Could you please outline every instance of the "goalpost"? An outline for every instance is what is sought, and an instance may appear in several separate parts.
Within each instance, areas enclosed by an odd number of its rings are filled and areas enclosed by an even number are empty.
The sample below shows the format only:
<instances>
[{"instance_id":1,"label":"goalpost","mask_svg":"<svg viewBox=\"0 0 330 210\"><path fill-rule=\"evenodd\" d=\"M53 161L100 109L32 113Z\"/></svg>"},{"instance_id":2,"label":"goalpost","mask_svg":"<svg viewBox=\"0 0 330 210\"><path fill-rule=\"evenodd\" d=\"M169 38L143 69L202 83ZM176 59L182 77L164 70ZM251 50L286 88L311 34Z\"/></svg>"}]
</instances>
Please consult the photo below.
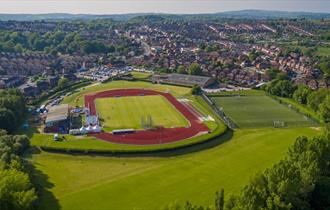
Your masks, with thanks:
<instances>
[{"instance_id":1,"label":"goalpost","mask_svg":"<svg viewBox=\"0 0 330 210\"><path fill-rule=\"evenodd\" d=\"M141 116L141 127L145 129L146 124L145 121L144 116Z\"/></svg>"},{"instance_id":2,"label":"goalpost","mask_svg":"<svg viewBox=\"0 0 330 210\"><path fill-rule=\"evenodd\" d=\"M141 127L145 129L152 129L154 125L153 120L151 116L152 115L147 115L145 119L145 116L141 116Z\"/></svg>"},{"instance_id":3,"label":"goalpost","mask_svg":"<svg viewBox=\"0 0 330 210\"><path fill-rule=\"evenodd\" d=\"M276 128L281 128L285 127L285 122L283 121L274 121L273 123L273 127Z\"/></svg>"}]
</instances>

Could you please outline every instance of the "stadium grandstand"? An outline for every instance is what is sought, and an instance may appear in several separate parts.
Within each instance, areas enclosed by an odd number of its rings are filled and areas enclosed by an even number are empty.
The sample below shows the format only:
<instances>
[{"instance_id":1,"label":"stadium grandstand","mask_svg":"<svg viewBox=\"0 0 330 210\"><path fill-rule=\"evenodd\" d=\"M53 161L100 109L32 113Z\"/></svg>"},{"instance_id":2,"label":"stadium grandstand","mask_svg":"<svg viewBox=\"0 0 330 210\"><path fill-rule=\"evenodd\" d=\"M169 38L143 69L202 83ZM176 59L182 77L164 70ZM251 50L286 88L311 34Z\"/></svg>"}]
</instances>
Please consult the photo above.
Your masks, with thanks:
<instances>
[{"instance_id":1,"label":"stadium grandstand","mask_svg":"<svg viewBox=\"0 0 330 210\"><path fill-rule=\"evenodd\" d=\"M50 133L68 133L69 125L69 105L67 104L61 104L63 105L59 105L51 107L48 112L46 118L45 122L45 126L44 131Z\"/></svg>"},{"instance_id":2,"label":"stadium grandstand","mask_svg":"<svg viewBox=\"0 0 330 210\"><path fill-rule=\"evenodd\" d=\"M215 83L215 80L211 77L201 76L191 75L181 74L171 73L173 74L159 75L153 75L151 79L153 83L163 83L179 85L190 86L197 85L201 87L206 87L210 86Z\"/></svg>"}]
</instances>

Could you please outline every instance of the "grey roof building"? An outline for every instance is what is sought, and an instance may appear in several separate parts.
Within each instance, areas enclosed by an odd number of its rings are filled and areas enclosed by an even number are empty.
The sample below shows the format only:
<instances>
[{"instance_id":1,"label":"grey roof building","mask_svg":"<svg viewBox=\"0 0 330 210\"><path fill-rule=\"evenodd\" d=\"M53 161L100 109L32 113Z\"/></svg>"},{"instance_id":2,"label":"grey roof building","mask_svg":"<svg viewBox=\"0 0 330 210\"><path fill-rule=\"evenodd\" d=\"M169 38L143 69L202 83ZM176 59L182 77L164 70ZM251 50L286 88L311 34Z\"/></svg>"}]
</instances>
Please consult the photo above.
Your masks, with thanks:
<instances>
[{"instance_id":1,"label":"grey roof building","mask_svg":"<svg viewBox=\"0 0 330 210\"><path fill-rule=\"evenodd\" d=\"M162 75L153 75L151 79L153 82L162 83L166 83L179 85L190 86L197 85L201 87L206 87L211 85L215 83L215 82L214 78L210 77L202 76L190 75L173 73L172 74Z\"/></svg>"},{"instance_id":2,"label":"grey roof building","mask_svg":"<svg viewBox=\"0 0 330 210\"><path fill-rule=\"evenodd\" d=\"M55 106L54 106L50 108L48 114L47 112L46 122L45 120L46 125L48 124L52 124L52 123L60 121L67 120L69 116L69 105L67 104L63 104Z\"/></svg>"}]
</instances>

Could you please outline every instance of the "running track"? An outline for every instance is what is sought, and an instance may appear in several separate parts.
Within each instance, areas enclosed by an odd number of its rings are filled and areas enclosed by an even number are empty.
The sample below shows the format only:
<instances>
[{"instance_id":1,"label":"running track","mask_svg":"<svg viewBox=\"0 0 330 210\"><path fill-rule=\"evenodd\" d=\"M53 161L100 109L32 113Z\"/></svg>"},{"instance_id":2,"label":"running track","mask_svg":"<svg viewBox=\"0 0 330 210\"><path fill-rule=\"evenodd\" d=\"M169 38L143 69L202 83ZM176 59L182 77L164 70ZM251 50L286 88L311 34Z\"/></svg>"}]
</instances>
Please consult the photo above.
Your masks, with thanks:
<instances>
[{"instance_id":1,"label":"running track","mask_svg":"<svg viewBox=\"0 0 330 210\"><path fill-rule=\"evenodd\" d=\"M96 115L96 107L94 101L98 98L103 98L123 96L155 95L162 95L180 111L190 123L190 127L166 128L161 128L154 130L139 130L132 134L118 135L114 135L110 133L95 133L90 135L103 140L116 143L128 144L143 145L150 145L168 143L177 141L189 138L209 131L209 129L202 123L199 120L192 112L169 93L160 92L152 90L142 89L114 89L116 90L111 90L100 92L93 94L85 95L85 106L89 108L92 115Z\"/></svg>"}]
</instances>

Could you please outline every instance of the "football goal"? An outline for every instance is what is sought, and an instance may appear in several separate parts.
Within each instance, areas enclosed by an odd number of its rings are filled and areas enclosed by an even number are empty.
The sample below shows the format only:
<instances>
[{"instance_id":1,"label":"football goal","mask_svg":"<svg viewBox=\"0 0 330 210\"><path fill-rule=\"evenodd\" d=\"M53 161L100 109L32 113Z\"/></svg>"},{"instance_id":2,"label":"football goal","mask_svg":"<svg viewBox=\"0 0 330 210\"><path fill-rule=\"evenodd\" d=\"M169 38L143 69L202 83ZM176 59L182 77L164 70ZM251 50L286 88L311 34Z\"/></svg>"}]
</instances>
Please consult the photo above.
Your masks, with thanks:
<instances>
[{"instance_id":1,"label":"football goal","mask_svg":"<svg viewBox=\"0 0 330 210\"><path fill-rule=\"evenodd\" d=\"M274 121L273 123L273 127L276 128L281 128L285 127L285 122L283 121Z\"/></svg>"}]
</instances>

